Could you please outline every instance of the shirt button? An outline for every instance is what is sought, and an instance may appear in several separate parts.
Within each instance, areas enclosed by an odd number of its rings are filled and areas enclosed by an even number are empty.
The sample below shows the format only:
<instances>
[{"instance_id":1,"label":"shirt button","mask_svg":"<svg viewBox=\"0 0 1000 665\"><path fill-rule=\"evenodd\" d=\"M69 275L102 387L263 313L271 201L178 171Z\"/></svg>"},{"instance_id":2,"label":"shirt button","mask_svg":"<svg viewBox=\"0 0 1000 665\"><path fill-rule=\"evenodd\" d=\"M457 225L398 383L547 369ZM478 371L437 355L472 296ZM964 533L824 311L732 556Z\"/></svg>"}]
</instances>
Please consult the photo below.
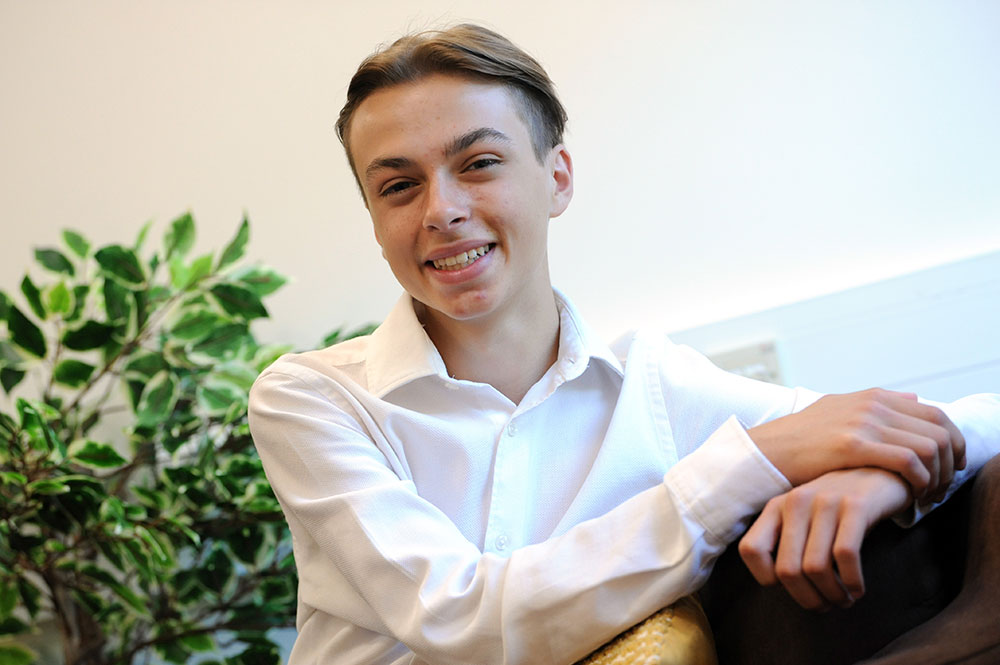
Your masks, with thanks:
<instances>
[{"instance_id":1,"label":"shirt button","mask_svg":"<svg viewBox=\"0 0 1000 665\"><path fill-rule=\"evenodd\" d=\"M517 427L515 423L512 422L507 425L507 432L510 437L516 436L517 432Z\"/></svg>"},{"instance_id":2,"label":"shirt button","mask_svg":"<svg viewBox=\"0 0 1000 665\"><path fill-rule=\"evenodd\" d=\"M504 551L508 547L510 540L507 535L499 535L495 540L495 546L498 551Z\"/></svg>"}]
</instances>

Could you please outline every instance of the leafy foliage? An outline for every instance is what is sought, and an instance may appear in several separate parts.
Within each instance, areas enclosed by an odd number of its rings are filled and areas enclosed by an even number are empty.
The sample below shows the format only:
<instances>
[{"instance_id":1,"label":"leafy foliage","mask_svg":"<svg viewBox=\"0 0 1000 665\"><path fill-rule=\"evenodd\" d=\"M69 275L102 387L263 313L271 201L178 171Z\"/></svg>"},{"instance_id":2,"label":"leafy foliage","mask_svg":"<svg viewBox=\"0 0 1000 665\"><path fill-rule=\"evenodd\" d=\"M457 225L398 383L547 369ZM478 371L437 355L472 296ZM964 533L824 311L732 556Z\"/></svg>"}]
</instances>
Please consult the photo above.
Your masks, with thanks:
<instances>
[{"instance_id":1,"label":"leafy foliage","mask_svg":"<svg viewBox=\"0 0 1000 665\"><path fill-rule=\"evenodd\" d=\"M187 256L195 243L195 221L189 213L171 222L159 250L143 252L148 223L134 244L95 248L78 232L66 230L62 247L34 251L44 279L24 278L20 302L0 291L0 373L0 383L14 407L0 412L0 662L30 663L34 656L5 637L23 632L43 616L53 616L63 629L65 658L69 665L129 664L152 652L167 662L183 663L197 653L238 653L221 659L228 665L278 662L278 650L267 635L273 627L292 625L297 582L288 533L251 441L247 421L247 393L256 375L288 347L257 344L248 323L268 315L263 300L286 281L267 267L241 265L250 230L245 218L231 242L217 255ZM107 424L126 415L124 428Z\"/></svg>"}]
</instances>

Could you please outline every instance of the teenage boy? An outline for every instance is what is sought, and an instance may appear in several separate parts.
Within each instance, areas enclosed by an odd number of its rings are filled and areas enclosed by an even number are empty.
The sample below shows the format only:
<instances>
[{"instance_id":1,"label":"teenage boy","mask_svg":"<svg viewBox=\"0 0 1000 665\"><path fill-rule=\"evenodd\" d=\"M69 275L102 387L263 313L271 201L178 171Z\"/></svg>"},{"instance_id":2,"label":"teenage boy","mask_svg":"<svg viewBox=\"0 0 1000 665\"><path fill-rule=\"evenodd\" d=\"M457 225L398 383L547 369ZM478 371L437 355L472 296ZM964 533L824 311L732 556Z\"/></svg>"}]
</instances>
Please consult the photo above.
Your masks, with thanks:
<instances>
[{"instance_id":1,"label":"teenage boy","mask_svg":"<svg viewBox=\"0 0 1000 665\"><path fill-rule=\"evenodd\" d=\"M504 38L480 27L466 25L406 37L363 62L353 79L337 126L384 256L406 293L374 334L315 352L282 357L258 379L251 396L251 430L291 529L299 575L298 635L291 663L572 663L619 632L702 585L715 559L771 500L801 486L840 500L784 512L773 502L746 548L746 559L760 580L777 578L804 607L848 606L865 593L858 552L867 528L881 519L909 510L911 520L945 497L996 453L1000 444L1000 399L977 395L937 409L908 395L878 390L826 397L724 374L692 350L674 346L662 335L639 333L611 350L594 336L567 298L551 287L547 262L547 223L566 209L573 195L573 162L561 139L566 116L541 65Z\"/></svg>"}]
</instances>

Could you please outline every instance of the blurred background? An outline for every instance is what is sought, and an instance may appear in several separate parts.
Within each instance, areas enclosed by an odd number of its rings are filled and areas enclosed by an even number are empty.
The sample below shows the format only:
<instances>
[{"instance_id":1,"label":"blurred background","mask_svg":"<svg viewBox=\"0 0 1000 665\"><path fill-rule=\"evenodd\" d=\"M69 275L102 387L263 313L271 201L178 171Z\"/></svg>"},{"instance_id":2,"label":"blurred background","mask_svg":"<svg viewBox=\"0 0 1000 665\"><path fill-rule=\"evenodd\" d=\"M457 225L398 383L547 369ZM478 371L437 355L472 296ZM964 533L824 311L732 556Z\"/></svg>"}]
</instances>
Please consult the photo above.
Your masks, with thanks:
<instances>
[{"instance_id":1,"label":"blurred background","mask_svg":"<svg viewBox=\"0 0 1000 665\"><path fill-rule=\"evenodd\" d=\"M199 247L219 247L230 238L245 210L253 223L249 255L270 264L294 280L270 301L272 320L257 324L262 339L312 347L332 328L381 320L401 292L382 260L333 127L354 67L376 46L406 32L471 19L503 32L539 59L555 81L571 116L567 140L576 168L576 197L568 212L552 224L550 251L554 279L609 341L628 328L650 325L683 331L998 251L1000 241L1000 3L981 1L656 1L511 0L503 3L440 0L379 2L220 0L95 0L91 2L0 0L0 215L0 286L14 293L34 247L58 244L61 228L80 229L93 243L130 242L142 223L152 219L158 236L178 214L190 209L199 223Z\"/></svg>"}]
</instances>

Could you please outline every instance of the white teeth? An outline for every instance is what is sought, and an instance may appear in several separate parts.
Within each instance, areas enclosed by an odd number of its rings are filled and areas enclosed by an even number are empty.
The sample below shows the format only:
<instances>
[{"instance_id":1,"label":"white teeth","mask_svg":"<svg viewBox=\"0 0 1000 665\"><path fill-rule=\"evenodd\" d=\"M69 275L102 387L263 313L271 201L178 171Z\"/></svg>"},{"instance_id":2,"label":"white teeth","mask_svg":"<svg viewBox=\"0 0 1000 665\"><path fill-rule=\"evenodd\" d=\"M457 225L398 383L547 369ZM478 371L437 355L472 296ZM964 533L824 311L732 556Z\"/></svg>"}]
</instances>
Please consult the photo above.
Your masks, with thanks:
<instances>
[{"instance_id":1,"label":"white teeth","mask_svg":"<svg viewBox=\"0 0 1000 665\"><path fill-rule=\"evenodd\" d=\"M486 254L490 249L490 245L487 244L475 249L465 251L453 256L437 259L432 262L435 268L441 270L458 270L467 267Z\"/></svg>"}]
</instances>

